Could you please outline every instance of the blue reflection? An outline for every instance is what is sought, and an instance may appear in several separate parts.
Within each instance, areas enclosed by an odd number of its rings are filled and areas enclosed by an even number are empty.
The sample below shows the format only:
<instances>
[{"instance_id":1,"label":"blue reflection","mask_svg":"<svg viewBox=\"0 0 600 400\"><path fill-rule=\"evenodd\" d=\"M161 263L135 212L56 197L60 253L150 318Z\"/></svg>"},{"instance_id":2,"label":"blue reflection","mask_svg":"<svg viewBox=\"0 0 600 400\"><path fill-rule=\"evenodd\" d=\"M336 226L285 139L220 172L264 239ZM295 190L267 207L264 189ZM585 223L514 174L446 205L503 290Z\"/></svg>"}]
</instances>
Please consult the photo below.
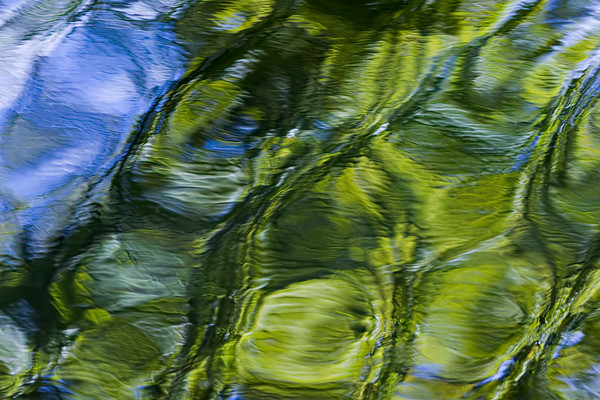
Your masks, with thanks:
<instances>
[{"instance_id":1,"label":"blue reflection","mask_svg":"<svg viewBox=\"0 0 600 400\"><path fill-rule=\"evenodd\" d=\"M214 152L216 156L221 157L236 157L243 156L245 152L245 148L244 143L238 140L233 139L225 141L226 140L212 139L207 139L204 145L204 149Z\"/></svg>"},{"instance_id":2,"label":"blue reflection","mask_svg":"<svg viewBox=\"0 0 600 400\"><path fill-rule=\"evenodd\" d=\"M554 28L561 28L568 24L574 23L576 19L580 18L590 13L592 10L593 5L586 2L582 2L570 0L550 0L547 4L547 12L545 15L545 23Z\"/></svg>"},{"instance_id":3,"label":"blue reflection","mask_svg":"<svg viewBox=\"0 0 600 400\"><path fill-rule=\"evenodd\" d=\"M213 137L207 138L202 148L211 152L214 157L222 158L239 157L244 155L247 149L247 138L251 136L257 132L259 128L259 123L249 115L237 115L232 117L232 122L223 130L219 132Z\"/></svg>"},{"instance_id":4,"label":"blue reflection","mask_svg":"<svg viewBox=\"0 0 600 400\"><path fill-rule=\"evenodd\" d=\"M74 399L75 393L67 388L68 387L68 383L60 379L56 379L53 375L45 377L42 381L42 384L37 388L37 393L33 394L41 395L40 397L45 400L53 400Z\"/></svg>"},{"instance_id":5,"label":"blue reflection","mask_svg":"<svg viewBox=\"0 0 600 400\"><path fill-rule=\"evenodd\" d=\"M511 171L517 171L530 160L531 156L533 152L537 146L541 133L542 132L538 133L533 142L526 146L521 153L517 154L516 159Z\"/></svg>"},{"instance_id":6,"label":"blue reflection","mask_svg":"<svg viewBox=\"0 0 600 400\"><path fill-rule=\"evenodd\" d=\"M143 2L122 3L110 11L105 4L89 11L71 24L69 31L45 56L35 58L35 69L16 100L8 107L0 107L0 176L3 182L0 194L0 207L8 217L11 213L16 224L11 235L20 235L20 230L28 237L31 256L44 252L45 243L69 222L70 209L80 202L92 183L97 184L95 190L105 190L107 185L97 185L106 176L120 157L137 119L148 110L156 97L165 92L172 82L181 77L184 71L185 55L176 37L171 23L161 22L170 8L166 2L158 7ZM3 256L18 254L8 245L20 239L8 240L5 236Z\"/></svg>"},{"instance_id":7,"label":"blue reflection","mask_svg":"<svg viewBox=\"0 0 600 400\"><path fill-rule=\"evenodd\" d=\"M259 128L259 123L255 120L249 117L241 116L231 125L231 130L240 134L245 135L251 135L255 133Z\"/></svg>"},{"instance_id":8,"label":"blue reflection","mask_svg":"<svg viewBox=\"0 0 600 400\"><path fill-rule=\"evenodd\" d=\"M313 125L314 125L315 130L312 136L313 137L318 140L323 141L327 140L331 137L333 128L332 126L320 120L316 120Z\"/></svg>"},{"instance_id":9,"label":"blue reflection","mask_svg":"<svg viewBox=\"0 0 600 400\"><path fill-rule=\"evenodd\" d=\"M37 322L37 318L36 313L29 303L25 300L21 300L12 304L6 309L4 311L5 314L10 317L12 321L28 335L33 335L38 331Z\"/></svg>"}]
</instances>

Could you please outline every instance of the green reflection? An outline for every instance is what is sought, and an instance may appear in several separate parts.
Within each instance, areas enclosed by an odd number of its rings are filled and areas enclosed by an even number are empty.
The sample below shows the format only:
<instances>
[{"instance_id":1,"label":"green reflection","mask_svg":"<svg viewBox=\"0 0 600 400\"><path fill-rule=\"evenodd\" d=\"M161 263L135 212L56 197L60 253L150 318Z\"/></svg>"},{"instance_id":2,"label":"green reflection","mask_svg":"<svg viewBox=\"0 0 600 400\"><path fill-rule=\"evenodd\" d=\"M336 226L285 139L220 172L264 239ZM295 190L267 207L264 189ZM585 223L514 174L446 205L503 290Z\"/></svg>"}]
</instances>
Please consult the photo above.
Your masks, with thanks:
<instances>
[{"instance_id":1,"label":"green reflection","mask_svg":"<svg viewBox=\"0 0 600 400\"><path fill-rule=\"evenodd\" d=\"M521 1L338 2L329 1L199 1L180 11L174 26L191 59L185 76L148 113L93 223L57 246L54 274L35 311L51 310L36 332L25 332L7 300L0 322L0 390L11 396L38 398L52 389L64 399L458 399L597 398L598 339L599 171L598 67L600 36L591 2ZM30 289L29 275L8 272L1 288ZM563 12L571 16L567 22L555 21Z\"/></svg>"}]
</instances>

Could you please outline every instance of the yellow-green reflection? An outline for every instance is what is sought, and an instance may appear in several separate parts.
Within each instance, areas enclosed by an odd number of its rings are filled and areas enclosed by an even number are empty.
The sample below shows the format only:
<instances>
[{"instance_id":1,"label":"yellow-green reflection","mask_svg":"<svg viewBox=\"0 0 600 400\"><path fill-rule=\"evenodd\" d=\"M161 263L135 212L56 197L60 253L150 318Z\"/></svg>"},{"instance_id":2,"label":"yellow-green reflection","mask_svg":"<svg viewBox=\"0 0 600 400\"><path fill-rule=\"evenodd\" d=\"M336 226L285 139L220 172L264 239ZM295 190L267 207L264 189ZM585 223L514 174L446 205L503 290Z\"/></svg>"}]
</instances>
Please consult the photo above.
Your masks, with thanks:
<instances>
[{"instance_id":1,"label":"yellow-green reflection","mask_svg":"<svg viewBox=\"0 0 600 400\"><path fill-rule=\"evenodd\" d=\"M597 398L599 354L597 305L600 209L598 205L600 48L599 19L594 1L311 1L239 1L180 2L154 12L141 2L127 12L143 20L169 21L188 60L180 79L164 89L141 120L100 195L83 189L72 195L85 197L66 231L45 258L29 257L16 244L37 238L34 228L21 232L17 216L2 223L6 264L1 270L0 393L17 398L104 399L474 399ZM90 187L103 180L90 178Z\"/></svg>"}]
</instances>

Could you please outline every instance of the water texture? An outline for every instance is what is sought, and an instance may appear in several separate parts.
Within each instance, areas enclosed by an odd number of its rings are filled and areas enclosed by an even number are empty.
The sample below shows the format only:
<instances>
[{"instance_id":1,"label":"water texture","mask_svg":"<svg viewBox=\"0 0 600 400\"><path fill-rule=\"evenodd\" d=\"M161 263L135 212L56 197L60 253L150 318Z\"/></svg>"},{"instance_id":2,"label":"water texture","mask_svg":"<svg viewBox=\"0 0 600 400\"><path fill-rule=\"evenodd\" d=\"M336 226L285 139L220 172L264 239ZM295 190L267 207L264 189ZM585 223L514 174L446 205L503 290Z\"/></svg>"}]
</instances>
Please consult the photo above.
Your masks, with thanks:
<instances>
[{"instance_id":1,"label":"water texture","mask_svg":"<svg viewBox=\"0 0 600 400\"><path fill-rule=\"evenodd\" d=\"M104 0L0 0L0 399L114 399L309 400L332 399L599 399L600 393L600 109L600 2L589 0L303 0Z\"/></svg>"}]
</instances>

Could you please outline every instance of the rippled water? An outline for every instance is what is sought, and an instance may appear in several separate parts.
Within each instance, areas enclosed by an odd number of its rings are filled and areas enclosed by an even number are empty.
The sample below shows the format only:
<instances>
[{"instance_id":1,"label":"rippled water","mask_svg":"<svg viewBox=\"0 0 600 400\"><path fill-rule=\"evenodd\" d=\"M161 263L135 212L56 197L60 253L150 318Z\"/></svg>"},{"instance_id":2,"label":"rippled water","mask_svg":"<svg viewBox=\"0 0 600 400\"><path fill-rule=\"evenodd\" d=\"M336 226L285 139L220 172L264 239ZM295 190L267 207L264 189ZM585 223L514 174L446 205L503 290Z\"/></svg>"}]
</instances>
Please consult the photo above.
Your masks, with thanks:
<instances>
[{"instance_id":1,"label":"rippled water","mask_svg":"<svg viewBox=\"0 0 600 400\"><path fill-rule=\"evenodd\" d=\"M600 2L589 0L403 0L196 0L115 1L79 0L0 0L0 394L6 399L316 399L600 399L600 125Z\"/></svg>"}]
</instances>

